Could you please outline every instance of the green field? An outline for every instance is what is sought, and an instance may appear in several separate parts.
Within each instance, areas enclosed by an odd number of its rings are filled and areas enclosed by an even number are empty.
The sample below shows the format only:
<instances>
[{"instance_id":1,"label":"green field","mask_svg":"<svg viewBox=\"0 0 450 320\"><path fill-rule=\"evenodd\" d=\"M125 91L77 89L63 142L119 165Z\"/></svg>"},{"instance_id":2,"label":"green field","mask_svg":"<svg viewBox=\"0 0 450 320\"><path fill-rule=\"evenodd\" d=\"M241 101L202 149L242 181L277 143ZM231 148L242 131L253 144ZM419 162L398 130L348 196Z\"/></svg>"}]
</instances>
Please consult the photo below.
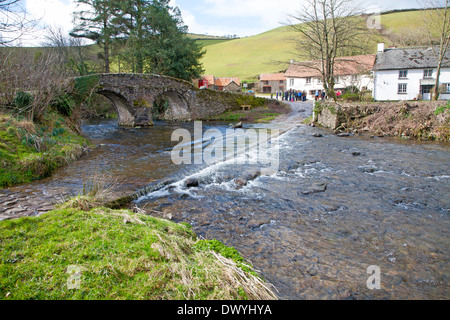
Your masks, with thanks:
<instances>
[{"instance_id":1,"label":"green field","mask_svg":"<svg viewBox=\"0 0 450 320\"><path fill-rule=\"evenodd\" d=\"M244 80L250 80L255 79L261 73L273 73L286 70L287 65L279 62L286 62L293 56L294 46L290 40L295 34L287 27L281 27L258 35L224 42L206 47L206 54L203 59L203 63L205 70L205 74L210 74L222 77L238 77Z\"/></svg>"}]
</instances>

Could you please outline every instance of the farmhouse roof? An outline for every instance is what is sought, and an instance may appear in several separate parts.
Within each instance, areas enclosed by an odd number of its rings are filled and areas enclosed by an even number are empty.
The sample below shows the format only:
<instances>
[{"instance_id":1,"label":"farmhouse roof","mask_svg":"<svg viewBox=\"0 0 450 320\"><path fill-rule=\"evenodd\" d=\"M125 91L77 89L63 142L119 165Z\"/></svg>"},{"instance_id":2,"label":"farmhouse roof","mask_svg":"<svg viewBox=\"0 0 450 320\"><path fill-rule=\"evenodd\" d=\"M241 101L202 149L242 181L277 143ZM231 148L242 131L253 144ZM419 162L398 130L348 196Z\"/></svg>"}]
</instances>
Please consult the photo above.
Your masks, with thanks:
<instances>
[{"instance_id":1,"label":"farmhouse roof","mask_svg":"<svg viewBox=\"0 0 450 320\"><path fill-rule=\"evenodd\" d=\"M275 74L260 74L260 81L279 81L286 80L286 75L283 73L277 73Z\"/></svg>"},{"instance_id":2,"label":"farmhouse roof","mask_svg":"<svg viewBox=\"0 0 450 320\"><path fill-rule=\"evenodd\" d=\"M226 86L232 82L234 81L239 87L240 85L240 79L238 78L227 78L223 77L225 78L215 78L215 80L214 84L217 86L221 86L225 87Z\"/></svg>"},{"instance_id":3,"label":"farmhouse roof","mask_svg":"<svg viewBox=\"0 0 450 320\"><path fill-rule=\"evenodd\" d=\"M211 86L215 85L214 84L214 76L212 75L206 75L201 77L203 78L201 79L204 79L208 81L208 85Z\"/></svg>"},{"instance_id":4,"label":"farmhouse roof","mask_svg":"<svg viewBox=\"0 0 450 320\"><path fill-rule=\"evenodd\" d=\"M354 75L359 74L366 73L373 69L375 61L376 55L370 54L372 55L364 55L352 56L337 58L335 62L335 76ZM295 62L291 63L285 74L287 78L288 77L304 78L307 77L321 77L321 74L318 69L320 69L320 61L307 61L305 62Z\"/></svg>"},{"instance_id":5,"label":"farmhouse roof","mask_svg":"<svg viewBox=\"0 0 450 320\"><path fill-rule=\"evenodd\" d=\"M417 47L413 48L397 48L387 49L383 52L377 54L376 62L373 70L384 70L409 69L436 68L438 63L435 55L431 47ZM450 49L444 57L442 67L450 67Z\"/></svg>"}]
</instances>

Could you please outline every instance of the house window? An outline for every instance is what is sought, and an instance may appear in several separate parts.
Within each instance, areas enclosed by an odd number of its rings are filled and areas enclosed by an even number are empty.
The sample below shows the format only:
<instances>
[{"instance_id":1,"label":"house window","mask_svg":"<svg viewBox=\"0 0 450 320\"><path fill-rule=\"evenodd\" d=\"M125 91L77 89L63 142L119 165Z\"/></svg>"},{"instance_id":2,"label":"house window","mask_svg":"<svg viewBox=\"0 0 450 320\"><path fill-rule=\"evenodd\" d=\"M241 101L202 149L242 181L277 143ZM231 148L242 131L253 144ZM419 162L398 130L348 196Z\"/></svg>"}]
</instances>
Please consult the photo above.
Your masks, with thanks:
<instances>
[{"instance_id":1,"label":"house window","mask_svg":"<svg viewBox=\"0 0 450 320\"><path fill-rule=\"evenodd\" d=\"M341 82L340 81L340 77L338 76L334 78L334 82L337 83Z\"/></svg>"},{"instance_id":2,"label":"house window","mask_svg":"<svg viewBox=\"0 0 450 320\"><path fill-rule=\"evenodd\" d=\"M407 92L407 84L398 84L398 94L406 94Z\"/></svg>"},{"instance_id":3,"label":"house window","mask_svg":"<svg viewBox=\"0 0 450 320\"><path fill-rule=\"evenodd\" d=\"M358 80L358 75L352 75L351 78L352 83L353 82L357 82Z\"/></svg>"},{"instance_id":4,"label":"house window","mask_svg":"<svg viewBox=\"0 0 450 320\"><path fill-rule=\"evenodd\" d=\"M307 78L306 79L306 84L311 84L312 83L312 79L313 78L309 77Z\"/></svg>"},{"instance_id":5,"label":"house window","mask_svg":"<svg viewBox=\"0 0 450 320\"><path fill-rule=\"evenodd\" d=\"M427 69L425 70L424 71L424 78L432 78L433 72L433 70L431 69Z\"/></svg>"},{"instance_id":6,"label":"house window","mask_svg":"<svg viewBox=\"0 0 450 320\"><path fill-rule=\"evenodd\" d=\"M290 86L294 86L294 79L289 79L289 84Z\"/></svg>"},{"instance_id":7,"label":"house window","mask_svg":"<svg viewBox=\"0 0 450 320\"><path fill-rule=\"evenodd\" d=\"M284 84L284 80L280 80L279 83L280 84Z\"/></svg>"},{"instance_id":8,"label":"house window","mask_svg":"<svg viewBox=\"0 0 450 320\"><path fill-rule=\"evenodd\" d=\"M408 72L407 70L400 70L399 73L399 79L402 79L407 78Z\"/></svg>"},{"instance_id":9,"label":"house window","mask_svg":"<svg viewBox=\"0 0 450 320\"><path fill-rule=\"evenodd\" d=\"M317 78L317 82L318 84L322 84L322 79L321 78Z\"/></svg>"},{"instance_id":10,"label":"house window","mask_svg":"<svg viewBox=\"0 0 450 320\"><path fill-rule=\"evenodd\" d=\"M444 93L450 93L450 83L445 83L443 84L444 88Z\"/></svg>"}]
</instances>

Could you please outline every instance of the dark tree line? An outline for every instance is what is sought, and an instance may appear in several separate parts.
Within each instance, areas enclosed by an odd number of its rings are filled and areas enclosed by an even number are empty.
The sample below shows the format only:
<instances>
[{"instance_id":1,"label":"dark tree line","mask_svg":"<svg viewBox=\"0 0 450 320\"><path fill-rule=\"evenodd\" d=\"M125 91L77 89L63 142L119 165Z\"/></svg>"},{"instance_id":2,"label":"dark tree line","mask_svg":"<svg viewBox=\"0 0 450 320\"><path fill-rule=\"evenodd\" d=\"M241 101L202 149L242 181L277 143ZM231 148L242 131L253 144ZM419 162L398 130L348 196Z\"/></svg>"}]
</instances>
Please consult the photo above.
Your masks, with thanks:
<instances>
[{"instance_id":1,"label":"dark tree line","mask_svg":"<svg viewBox=\"0 0 450 320\"><path fill-rule=\"evenodd\" d=\"M200 76L203 71L200 61L205 52L198 46L194 40L187 37L187 28L183 22L179 8L170 7L168 0L77 0L79 11L75 12L75 22L76 26L70 35L77 38L85 38L95 41L102 49L101 57L104 62L104 72L109 73L111 64L114 62L119 68L135 73L154 73L167 75L187 80Z\"/></svg>"}]
</instances>

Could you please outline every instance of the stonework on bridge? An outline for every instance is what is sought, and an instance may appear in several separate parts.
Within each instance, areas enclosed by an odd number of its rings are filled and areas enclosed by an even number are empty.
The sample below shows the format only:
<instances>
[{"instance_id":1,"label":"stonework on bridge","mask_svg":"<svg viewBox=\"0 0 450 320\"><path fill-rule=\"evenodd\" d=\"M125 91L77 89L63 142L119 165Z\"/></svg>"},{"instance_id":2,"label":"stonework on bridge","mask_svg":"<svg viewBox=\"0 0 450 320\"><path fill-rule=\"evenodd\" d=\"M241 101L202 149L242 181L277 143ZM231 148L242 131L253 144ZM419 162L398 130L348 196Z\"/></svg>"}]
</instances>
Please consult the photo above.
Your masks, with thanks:
<instances>
[{"instance_id":1,"label":"stonework on bridge","mask_svg":"<svg viewBox=\"0 0 450 320\"><path fill-rule=\"evenodd\" d=\"M150 74L100 74L96 92L105 96L111 100L117 110L118 116L118 124L124 126L148 126L153 124L153 119L190 121L222 113L231 108L236 107L236 99L231 99L225 96L219 97L218 93L207 90L202 90L198 89L192 84L186 81L165 76Z\"/></svg>"}]
</instances>

